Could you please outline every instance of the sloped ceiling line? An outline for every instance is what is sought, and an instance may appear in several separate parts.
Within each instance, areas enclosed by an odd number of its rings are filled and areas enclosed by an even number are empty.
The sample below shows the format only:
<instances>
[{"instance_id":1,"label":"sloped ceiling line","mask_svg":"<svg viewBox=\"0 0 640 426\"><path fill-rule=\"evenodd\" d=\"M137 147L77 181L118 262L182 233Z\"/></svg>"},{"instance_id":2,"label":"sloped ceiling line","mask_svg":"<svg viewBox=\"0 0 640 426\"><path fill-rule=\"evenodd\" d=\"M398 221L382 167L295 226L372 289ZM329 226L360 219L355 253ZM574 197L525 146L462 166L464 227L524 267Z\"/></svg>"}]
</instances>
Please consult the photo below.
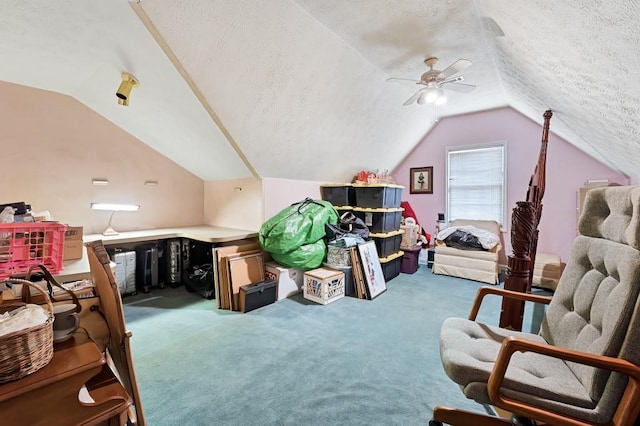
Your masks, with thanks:
<instances>
[{"instance_id":1,"label":"sloped ceiling line","mask_svg":"<svg viewBox=\"0 0 640 426\"><path fill-rule=\"evenodd\" d=\"M257 2L253 0L167 2L156 0L143 0L142 7L226 125L242 150L261 176L276 178L341 181L348 180L361 168L391 169L419 142L430 124L422 119L425 110L401 108L405 95L384 82L385 75L335 33L288 0ZM334 159L338 152L341 161Z\"/></svg>"},{"instance_id":2,"label":"sloped ceiling line","mask_svg":"<svg viewBox=\"0 0 640 426\"><path fill-rule=\"evenodd\" d=\"M133 9L172 63L183 78L212 119L249 170L255 178L260 179L260 177L255 169L239 147L235 140L213 108L199 89L193 80L153 24L138 1L130 3Z\"/></svg>"}]
</instances>

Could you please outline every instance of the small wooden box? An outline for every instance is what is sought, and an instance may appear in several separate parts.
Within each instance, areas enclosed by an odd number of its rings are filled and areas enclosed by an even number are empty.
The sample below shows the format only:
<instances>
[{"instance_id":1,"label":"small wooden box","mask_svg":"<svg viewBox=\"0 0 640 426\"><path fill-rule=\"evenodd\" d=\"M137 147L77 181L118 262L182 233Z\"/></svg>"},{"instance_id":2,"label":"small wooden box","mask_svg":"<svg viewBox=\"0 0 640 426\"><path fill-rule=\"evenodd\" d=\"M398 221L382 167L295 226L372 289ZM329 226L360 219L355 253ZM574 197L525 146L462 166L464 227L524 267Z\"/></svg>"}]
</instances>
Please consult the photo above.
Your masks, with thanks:
<instances>
[{"instance_id":1,"label":"small wooden box","mask_svg":"<svg viewBox=\"0 0 640 426\"><path fill-rule=\"evenodd\" d=\"M304 276L303 298L316 302L323 305L326 305L345 296L345 286L344 273L339 271L327 268L319 268L306 272Z\"/></svg>"}]
</instances>

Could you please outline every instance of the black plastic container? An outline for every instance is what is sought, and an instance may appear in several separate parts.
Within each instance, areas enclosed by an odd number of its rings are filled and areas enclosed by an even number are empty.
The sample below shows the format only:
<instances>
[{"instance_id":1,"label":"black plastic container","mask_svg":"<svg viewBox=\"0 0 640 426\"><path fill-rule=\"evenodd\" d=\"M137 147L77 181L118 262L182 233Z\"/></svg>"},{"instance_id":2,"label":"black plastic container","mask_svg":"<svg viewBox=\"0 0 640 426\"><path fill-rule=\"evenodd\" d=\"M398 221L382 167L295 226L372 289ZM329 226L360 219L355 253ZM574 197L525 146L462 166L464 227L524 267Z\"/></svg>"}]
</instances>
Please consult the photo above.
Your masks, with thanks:
<instances>
[{"instance_id":1,"label":"black plastic container","mask_svg":"<svg viewBox=\"0 0 640 426\"><path fill-rule=\"evenodd\" d=\"M395 230L390 232L382 233L370 233L369 237L374 240L379 257L385 257L390 255L399 251L402 240L403 230Z\"/></svg>"},{"instance_id":2,"label":"black plastic container","mask_svg":"<svg viewBox=\"0 0 640 426\"><path fill-rule=\"evenodd\" d=\"M355 205L355 195L354 190L351 184L324 184L320 186L321 192L321 198L335 206L351 206Z\"/></svg>"},{"instance_id":3,"label":"black plastic container","mask_svg":"<svg viewBox=\"0 0 640 426\"><path fill-rule=\"evenodd\" d=\"M383 258L379 258L384 277L386 282L388 282L400 274L403 256L404 252L400 251L394 254Z\"/></svg>"},{"instance_id":4,"label":"black plastic container","mask_svg":"<svg viewBox=\"0 0 640 426\"><path fill-rule=\"evenodd\" d=\"M369 228L369 231L373 233L385 233L391 231L397 230L400 228L403 208L388 208L384 209L380 208L363 208L358 206L353 208L354 215L362 219Z\"/></svg>"},{"instance_id":5,"label":"black plastic container","mask_svg":"<svg viewBox=\"0 0 640 426\"><path fill-rule=\"evenodd\" d=\"M355 184L353 187L355 194L355 203L358 207L375 208L389 208L400 207L402 196L403 187L399 185L385 184Z\"/></svg>"}]
</instances>

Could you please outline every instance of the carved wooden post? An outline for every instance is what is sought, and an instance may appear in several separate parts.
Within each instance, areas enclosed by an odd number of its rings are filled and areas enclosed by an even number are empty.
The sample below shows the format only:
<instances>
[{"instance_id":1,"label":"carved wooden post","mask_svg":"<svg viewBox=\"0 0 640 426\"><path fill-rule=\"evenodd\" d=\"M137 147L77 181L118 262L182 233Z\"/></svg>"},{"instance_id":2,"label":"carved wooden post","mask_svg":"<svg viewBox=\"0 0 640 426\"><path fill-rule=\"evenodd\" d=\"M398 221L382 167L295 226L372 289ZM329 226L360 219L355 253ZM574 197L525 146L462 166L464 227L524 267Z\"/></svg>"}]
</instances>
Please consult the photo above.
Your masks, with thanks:
<instances>
[{"instance_id":1,"label":"carved wooden post","mask_svg":"<svg viewBox=\"0 0 640 426\"><path fill-rule=\"evenodd\" d=\"M545 191L546 165L546 156L548 140L549 123L553 113L548 109L543 115L544 119L542 142L539 157L529 184L527 195L527 201L521 201L517 202L512 214L511 243L513 252L508 257L508 266L504 289L522 292L530 292L538 238L538 227L542 212L542 206L541 202ZM524 309L524 302L504 298L502 304L502 309L499 327L521 330L522 326Z\"/></svg>"}]
</instances>

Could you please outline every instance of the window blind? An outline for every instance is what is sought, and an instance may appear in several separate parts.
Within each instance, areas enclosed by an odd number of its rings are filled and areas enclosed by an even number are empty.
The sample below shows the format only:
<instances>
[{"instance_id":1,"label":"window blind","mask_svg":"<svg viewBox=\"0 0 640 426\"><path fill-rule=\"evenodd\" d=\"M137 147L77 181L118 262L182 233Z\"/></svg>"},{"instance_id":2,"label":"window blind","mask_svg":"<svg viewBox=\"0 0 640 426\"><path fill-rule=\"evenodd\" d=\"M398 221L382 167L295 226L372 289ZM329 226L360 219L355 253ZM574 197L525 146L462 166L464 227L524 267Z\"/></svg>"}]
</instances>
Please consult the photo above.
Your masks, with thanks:
<instances>
[{"instance_id":1,"label":"window blind","mask_svg":"<svg viewBox=\"0 0 640 426\"><path fill-rule=\"evenodd\" d=\"M504 225L505 213L505 148L503 143L497 145L477 147L460 148L456 147L448 150L447 184L447 202L448 220L460 219L495 220L502 226Z\"/></svg>"}]
</instances>

